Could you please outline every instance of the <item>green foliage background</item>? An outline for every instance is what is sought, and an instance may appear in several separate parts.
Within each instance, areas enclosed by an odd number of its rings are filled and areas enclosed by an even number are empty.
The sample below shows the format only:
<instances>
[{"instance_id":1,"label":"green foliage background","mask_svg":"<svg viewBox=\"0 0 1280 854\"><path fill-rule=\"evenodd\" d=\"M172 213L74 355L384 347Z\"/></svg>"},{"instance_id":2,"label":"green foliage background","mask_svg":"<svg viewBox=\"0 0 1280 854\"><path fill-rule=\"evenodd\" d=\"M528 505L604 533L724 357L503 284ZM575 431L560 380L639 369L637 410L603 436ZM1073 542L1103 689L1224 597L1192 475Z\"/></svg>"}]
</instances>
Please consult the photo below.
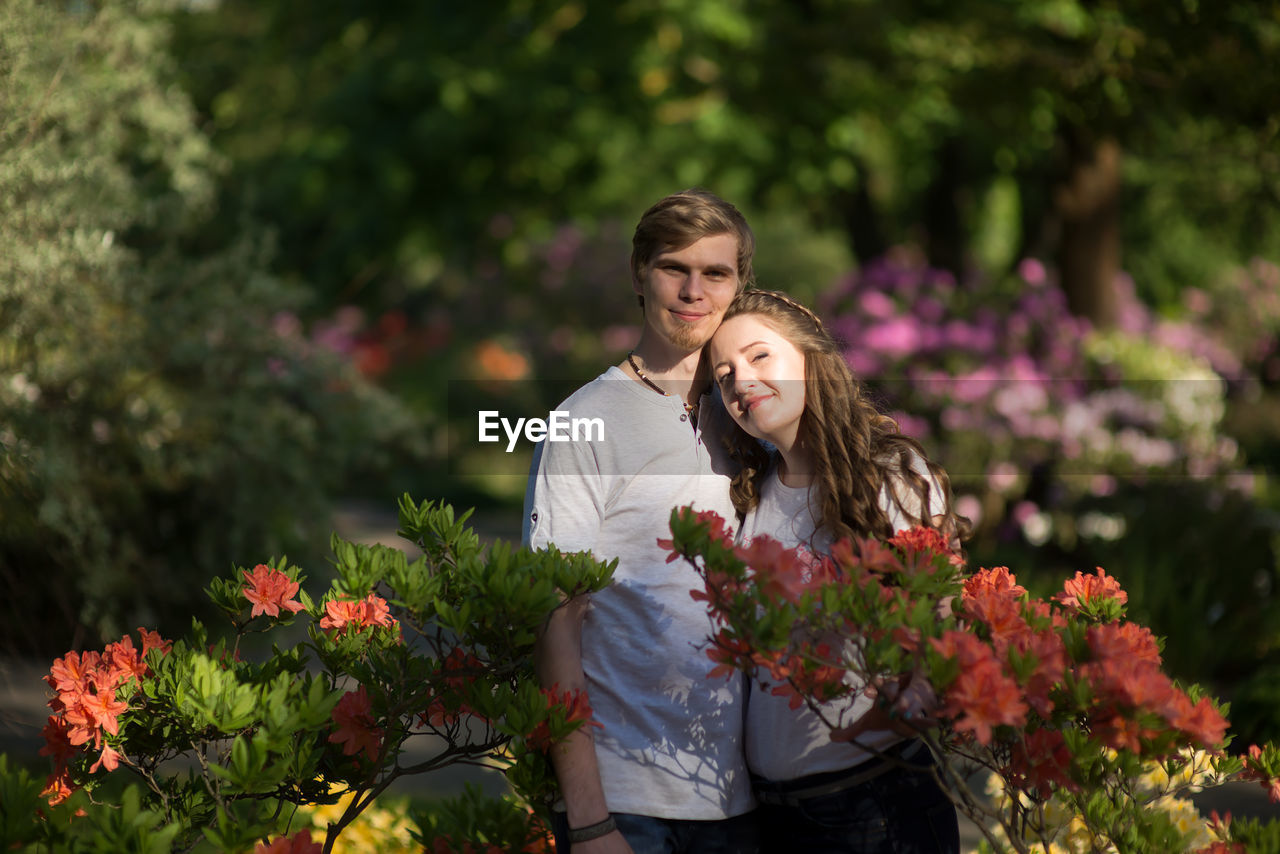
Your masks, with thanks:
<instances>
[{"instance_id":1,"label":"green foliage background","mask_svg":"<svg viewBox=\"0 0 1280 854\"><path fill-rule=\"evenodd\" d=\"M0 9L0 221L4 247L0 262L0 574L6 589L0 643L7 653L49 654L148 624L179 630L188 624L204 581L236 560L251 563L287 549L299 557L320 553L329 532L329 497L356 472L373 471L412 449L413 416L385 393L365 382L345 363L303 349L273 331L273 316L306 304L308 294L269 272L271 239L241 219L225 241L205 241L201 232L218 212L216 197L224 162L198 130L189 100L175 84L165 19L148 4L117 4L71 13L37 2L13 2Z\"/></svg>"},{"instance_id":2,"label":"green foliage background","mask_svg":"<svg viewBox=\"0 0 1280 854\"><path fill-rule=\"evenodd\" d=\"M555 391L485 384L482 346L525 359L524 378L579 383L620 357L638 317L625 277L629 230L647 205L670 191L702 184L739 204L757 229L759 282L813 301L841 275L888 252L915 252L961 279L1005 278L1022 258L1060 259L1070 170L1104 139L1123 152L1118 235L1137 294L1160 315L1179 316L1190 287L1207 291L1253 257L1280 258L1280 82L1271 62L1280 46L1280 2L1262 0L1089 3L1078 0L800 0L495 0L485 3L286 3L279 0L101 0L60 5L12 0L0 6L0 572L9 594L0 635L4 649L48 655L114 637L138 624L184 626L208 577L286 551L298 563L320 558L335 496L361 495L387 506L402 490L483 505L513 529L527 458L463 460L452 450L446 428L471 429L481 401L517 401L524 415L556 402ZM1166 513L1139 487L1100 509L1125 516L1130 534L1117 545L1032 553L1054 568L1086 557L1139 576L1153 626L1169 634L1192 612L1198 630L1170 653L1206 682L1204 668L1236 681L1227 651L1247 645L1256 661L1280 650L1273 624L1252 610L1230 619L1275 572L1277 491L1265 476L1253 500L1228 518L1192 488ZM1258 376L1253 395L1231 398L1226 420L1262 475L1278 460L1274 377ZM386 372L361 374L317 332L351 304L368 317L355 342L389 352ZM1177 547L1165 538L1170 518L1213 520L1181 527ZM1199 574L1232 576L1219 587L1183 583ZM988 542L976 557L1006 557L1010 543ZM400 339L385 332L388 317L409 329Z\"/></svg>"}]
</instances>

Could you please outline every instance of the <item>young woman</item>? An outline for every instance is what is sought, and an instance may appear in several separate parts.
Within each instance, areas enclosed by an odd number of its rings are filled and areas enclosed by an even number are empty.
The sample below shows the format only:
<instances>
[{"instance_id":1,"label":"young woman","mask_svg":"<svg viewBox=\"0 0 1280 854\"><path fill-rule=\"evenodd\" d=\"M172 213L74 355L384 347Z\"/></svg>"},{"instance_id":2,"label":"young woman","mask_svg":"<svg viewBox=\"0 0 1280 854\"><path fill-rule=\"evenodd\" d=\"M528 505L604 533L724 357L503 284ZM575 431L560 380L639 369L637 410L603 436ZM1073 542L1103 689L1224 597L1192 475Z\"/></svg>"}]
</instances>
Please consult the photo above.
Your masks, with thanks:
<instances>
[{"instance_id":1,"label":"young woman","mask_svg":"<svg viewBox=\"0 0 1280 854\"><path fill-rule=\"evenodd\" d=\"M837 540L855 535L887 537L916 524L938 527L953 538L966 532L967 522L952 512L947 474L928 459L919 443L899 433L895 422L874 408L817 316L781 292L748 290L734 299L706 352L727 410L740 428L731 438L731 451L744 466L731 488L735 507L745 516L740 535L743 541L764 533L786 545L823 553ZM831 741L831 728L807 706L792 710L786 697L775 696L755 678L748 701L746 752L754 783L766 851L855 852L862 854L955 854L959 847L956 811L930 771L934 761L927 748L900 724L892 730L888 712L860 689L823 707L823 717L851 725L857 743ZM919 711L921 699L910 686L896 700L899 714Z\"/></svg>"}]
</instances>

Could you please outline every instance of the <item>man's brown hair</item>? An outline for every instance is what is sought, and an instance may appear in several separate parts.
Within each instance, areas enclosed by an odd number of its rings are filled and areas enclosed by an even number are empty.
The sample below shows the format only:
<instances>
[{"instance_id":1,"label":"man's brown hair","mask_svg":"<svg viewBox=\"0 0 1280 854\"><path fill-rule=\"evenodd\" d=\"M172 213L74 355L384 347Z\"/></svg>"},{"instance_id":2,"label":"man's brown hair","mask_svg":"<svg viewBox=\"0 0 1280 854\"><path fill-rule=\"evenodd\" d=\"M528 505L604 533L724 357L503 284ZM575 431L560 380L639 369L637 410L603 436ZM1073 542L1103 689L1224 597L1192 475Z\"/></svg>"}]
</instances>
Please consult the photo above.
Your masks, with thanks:
<instances>
[{"instance_id":1,"label":"man's brown hair","mask_svg":"<svg viewBox=\"0 0 1280 854\"><path fill-rule=\"evenodd\" d=\"M663 252L682 249L705 237L723 234L733 235L737 239L738 292L754 282L752 263L755 247L754 235L745 218L734 205L701 188L692 188L668 196L651 206L641 218L634 232L631 271L634 283L642 282L645 269L654 258Z\"/></svg>"}]
</instances>

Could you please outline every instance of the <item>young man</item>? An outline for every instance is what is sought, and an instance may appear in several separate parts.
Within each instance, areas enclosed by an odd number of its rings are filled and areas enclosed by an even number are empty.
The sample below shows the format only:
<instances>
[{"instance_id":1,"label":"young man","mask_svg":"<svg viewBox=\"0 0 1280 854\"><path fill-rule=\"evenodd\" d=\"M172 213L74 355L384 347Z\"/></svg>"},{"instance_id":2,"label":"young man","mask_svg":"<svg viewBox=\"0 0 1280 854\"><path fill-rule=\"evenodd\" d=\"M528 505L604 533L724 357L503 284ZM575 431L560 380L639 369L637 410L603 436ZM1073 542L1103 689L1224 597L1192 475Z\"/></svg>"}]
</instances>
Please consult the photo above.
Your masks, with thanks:
<instances>
[{"instance_id":1,"label":"young man","mask_svg":"<svg viewBox=\"0 0 1280 854\"><path fill-rule=\"evenodd\" d=\"M656 540L667 535L672 508L687 505L716 512L731 522L736 517L729 496L730 465L711 423L723 424L723 408L710 395L709 375L700 366L700 349L714 333L728 304L750 280L755 237L737 208L705 191L690 190L664 198L644 213L633 236L632 283L643 307L644 323L638 345L628 358L573 394L556 409L605 422L602 441L541 444L536 452L525 502L525 543L536 548L551 545L565 552L589 550L600 560L619 559L612 585L594 596L572 599L551 616L539 646L539 672L544 685L587 690L597 727L582 727L551 753L565 803L557 834L557 850L588 854L599 852L741 854L756 851L752 796L741 747L744 679L708 679L711 664L703 649L709 626L704 609L688 595L701 581L684 562L669 562Z\"/></svg>"}]
</instances>

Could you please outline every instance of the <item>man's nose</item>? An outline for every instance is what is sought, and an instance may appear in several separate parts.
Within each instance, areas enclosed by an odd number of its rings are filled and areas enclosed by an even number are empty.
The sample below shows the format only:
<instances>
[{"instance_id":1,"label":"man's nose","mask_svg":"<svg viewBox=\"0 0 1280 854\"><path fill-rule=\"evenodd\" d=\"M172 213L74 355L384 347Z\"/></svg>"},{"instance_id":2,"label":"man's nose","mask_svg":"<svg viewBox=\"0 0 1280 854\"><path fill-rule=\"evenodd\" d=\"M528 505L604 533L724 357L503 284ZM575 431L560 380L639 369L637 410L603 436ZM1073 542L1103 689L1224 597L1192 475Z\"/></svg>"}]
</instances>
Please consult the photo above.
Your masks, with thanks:
<instances>
[{"instance_id":1,"label":"man's nose","mask_svg":"<svg viewBox=\"0 0 1280 854\"><path fill-rule=\"evenodd\" d=\"M692 301L702 297L704 292L705 282L702 275L699 271L693 270L685 277L681 292L681 297L688 300Z\"/></svg>"}]
</instances>

